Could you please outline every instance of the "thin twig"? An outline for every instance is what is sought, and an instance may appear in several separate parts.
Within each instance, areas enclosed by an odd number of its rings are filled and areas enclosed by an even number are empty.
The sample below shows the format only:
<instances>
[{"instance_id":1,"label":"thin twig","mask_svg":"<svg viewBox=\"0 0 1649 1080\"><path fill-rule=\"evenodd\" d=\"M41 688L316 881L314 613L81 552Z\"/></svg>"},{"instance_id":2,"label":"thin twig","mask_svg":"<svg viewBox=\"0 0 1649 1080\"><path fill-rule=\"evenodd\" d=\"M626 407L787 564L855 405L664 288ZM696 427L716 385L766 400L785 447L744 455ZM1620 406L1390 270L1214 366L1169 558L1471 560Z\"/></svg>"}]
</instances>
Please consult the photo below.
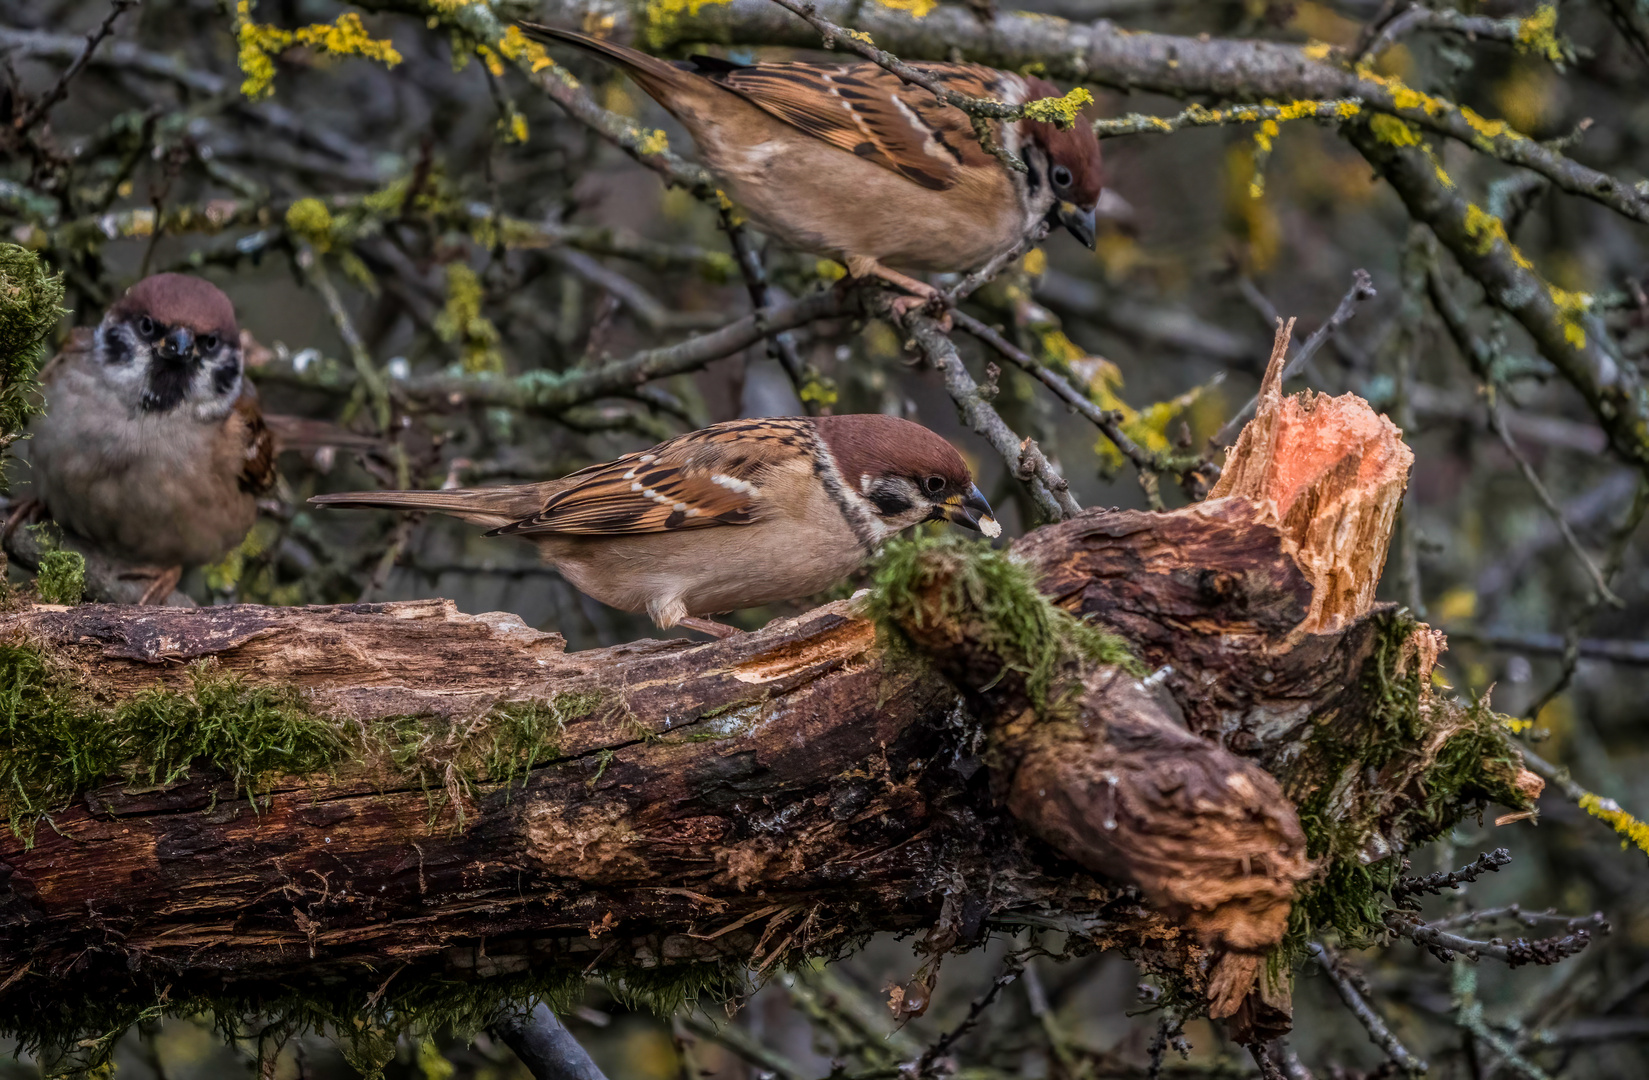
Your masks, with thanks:
<instances>
[{"instance_id":1,"label":"thin twig","mask_svg":"<svg viewBox=\"0 0 1649 1080\"><path fill-rule=\"evenodd\" d=\"M1410 898L1424 894L1440 895L1444 889L1458 889L1462 884L1474 882L1484 873L1495 872L1512 861L1512 856L1506 848L1497 848L1490 852L1479 855L1475 860L1458 870L1450 871L1440 871L1421 877L1401 877L1395 882L1390 891L1391 899L1400 907L1417 909L1418 905L1409 903Z\"/></svg>"},{"instance_id":2,"label":"thin twig","mask_svg":"<svg viewBox=\"0 0 1649 1080\"><path fill-rule=\"evenodd\" d=\"M1625 608L1625 603L1609 586L1602 572L1582 546L1557 503L1522 452L1508 429L1500 408L1497 394L1491 384L1487 403L1491 426L1518 466L1526 481L1553 520L1565 542L1587 573L1602 600L1615 608Z\"/></svg>"},{"instance_id":3,"label":"thin twig","mask_svg":"<svg viewBox=\"0 0 1649 1080\"><path fill-rule=\"evenodd\" d=\"M768 309L772 302L772 294L761 255L752 240L749 230L735 220L727 206L719 207L722 227L727 234L752 304L758 312ZM778 363L789 378L799 397L808 380L808 373L792 333L785 331L767 335L767 354ZM811 414L818 412L815 402L802 399L803 407Z\"/></svg>"},{"instance_id":4,"label":"thin twig","mask_svg":"<svg viewBox=\"0 0 1649 1080\"><path fill-rule=\"evenodd\" d=\"M1358 304L1377 295L1367 271L1358 268L1354 273L1353 285L1342 299L1334 312L1305 342L1286 363L1281 374L1281 381L1285 382L1315 355L1329 337L1354 316ZM1259 399L1257 393L1212 437L1211 446L1224 447L1231 445L1240 429L1254 414Z\"/></svg>"},{"instance_id":5,"label":"thin twig","mask_svg":"<svg viewBox=\"0 0 1649 1080\"><path fill-rule=\"evenodd\" d=\"M14 130L19 134L25 132L44 117L48 111L66 95L69 84L86 66L99 46L111 33L115 22L125 11L139 4L142 0L113 0L112 8L101 24L86 36L84 49L71 65L59 78L52 88L25 113L14 121Z\"/></svg>"},{"instance_id":6,"label":"thin twig","mask_svg":"<svg viewBox=\"0 0 1649 1080\"><path fill-rule=\"evenodd\" d=\"M921 1054L910 1073L918 1079L936 1075L935 1066L950 1050L958 1040L977 1025L985 1012L1005 988L1015 982L1024 970L1027 960L1027 952L1011 952L1004 959L1003 968L986 991L972 1002L966 1015L955 1028L943 1034Z\"/></svg>"},{"instance_id":7,"label":"thin twig","mask_svg":"<svg viewBox=\"0 0 1649 1080\"><path fill-rule=\"evenodd\" d=\"M1166 134L1189 128L1220 126L1236 123L1253 123L1282 118L1286 113L1282 106L1249 104L1210 108L1194 103L1176 116L1167 117L1135 113L1119 117L1094 120L1092 127L1097 137L1103 139L1142 134ZM1315 102L1311 110L1303 114L1288 112L1288 118L1310 118L1324 120L1341 120L1360 113L1362 102L1361 98L1351 97Z\"/></svg>"},{"instance_id":8,"label":"thin twig","mask_svg":"<svg viewBox=\"0 0 1649 1080\"><path fill-rule=\"evenodd\" d=\"M964 421L977 433L986 438L1008 466L1010 472L1028 485L1039 508L1050 520L1059 521L1077 515L1081 508L1069 491L1069 485L1030 438L1022 439L1011 430L991 405L963 364L954 344L932 319L915 311L905 314L903 325L910 333L918 351L941 373L947 391L955 402ZM888 316L886 297L883 293L879 302Z\"/></svg>"},{"instance_id":9,"label":"thin twig","mask_svg":"<svg viewBox=\"0 0 1649 1080\"><path fill-rule=\"evenodd\" d=\"M1400 1070L1411 1076L1423 1074L1429 1070L1429 1064L1408 1050L1359 991L1351 976L1341 968L1339 958L1319 943L1313 942L1309 947L1310 955L1316 960L1342 1000L1367 1032L1371 1041L1375 1043Z\"/></svg>"},{"instance_id":10,"label":"thin twig","mask_svg":"<svg viewBox=\"0 0 1649 1080\"><path fill-rule=\"evenodd\" d=\"M1545 965L1554 964L1585 949L1591 942L1591 930L1580 927L1566 935L1534 940L1520 938L1509 943L1499 938L1483 940L1469 938L1440 929L1409 914L1388 910L1384 915L1385 926L1394 933L1425 947L1444 962L1452 962L1458 953L1474 960L1485 957L1505 962L1512 968L1531 963ZM1597 928L1607 934L1608 923Z\"/></svg>"}]
</instances>

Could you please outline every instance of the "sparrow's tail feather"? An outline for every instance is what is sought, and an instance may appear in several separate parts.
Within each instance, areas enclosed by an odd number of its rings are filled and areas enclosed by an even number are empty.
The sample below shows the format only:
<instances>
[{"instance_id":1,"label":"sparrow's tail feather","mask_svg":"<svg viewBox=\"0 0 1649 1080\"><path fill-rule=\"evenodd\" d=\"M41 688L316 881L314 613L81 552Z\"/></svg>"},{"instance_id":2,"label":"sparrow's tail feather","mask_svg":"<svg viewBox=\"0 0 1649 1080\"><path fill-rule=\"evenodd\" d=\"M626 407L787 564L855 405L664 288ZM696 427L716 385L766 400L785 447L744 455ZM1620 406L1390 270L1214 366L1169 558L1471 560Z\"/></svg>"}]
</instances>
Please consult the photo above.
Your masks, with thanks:
<instances>
[{"instance_id":1,"label":"sparrow's tail feather","mask_svg":"<svg viewBox=\"0 0 1649 1080\"><path fill-rule=\"evenodd\" d=\"M534 485L468 489L347 492L314 496L308 501L313 504L345 509L380 508L407 511L432 511L446 514L489 528L499 528L530 516L542 508L544 496Z\"/></svg>"},{"instance_id":2,"label":"sparrow's tail feather","mask_svg":"<svg viewBox=\"0 0 1649 1080\"><path fill-rule=\"evenodd\" d=\"M553 42L569 44L600 56L624 70L651 96L665 104L670 99L660 95L667 88L680 88L691 83L706 83L703 78L665 61L629 47L577 32L522 21L519 26L527 36L543 42Z\"/></svg>"}]
</instances>

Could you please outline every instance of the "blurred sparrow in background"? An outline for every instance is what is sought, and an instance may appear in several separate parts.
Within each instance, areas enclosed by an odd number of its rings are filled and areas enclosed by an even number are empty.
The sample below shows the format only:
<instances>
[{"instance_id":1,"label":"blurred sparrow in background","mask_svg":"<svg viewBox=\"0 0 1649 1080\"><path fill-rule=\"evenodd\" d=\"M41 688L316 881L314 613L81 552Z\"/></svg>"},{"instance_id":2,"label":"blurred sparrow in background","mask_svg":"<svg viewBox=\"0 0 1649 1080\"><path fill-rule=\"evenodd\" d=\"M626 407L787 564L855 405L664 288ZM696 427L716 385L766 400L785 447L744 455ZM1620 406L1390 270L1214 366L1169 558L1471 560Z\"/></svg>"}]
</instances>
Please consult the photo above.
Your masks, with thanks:
<instances>
[{"instance_id":1,"label":"blurred sparrow in background","mask_svg":"<svg viewBox=\"0 0 1649 1080\"><path fill-rule=\"evenodd\" d=\"M700 616L812 595L850 574L887 538L925 521L946 519L995 537L1002 532L958 451L941 437L914 422L873 414L799 418L757 418L720 423L550 482L479 489L361 492L317 496L309 501L323 505L439 511L491 529L489 535L516 534L537 542L543 556L575 587L605 604L628 611L644 611L663 629L681 624L720 637L735 631Z\"/></svg>"},{"instance_id":2,"label":"blurred sparrow in background","mask_svg":"<svg viewBox=\"0 0 1649 1080\"><path fill-rule=\"evenodd\" d=\"M981 145L966 114L874 64L738 63L701 55L673 64L624 46L570 31L524 23L521 29L538 40L571 44L615 63L689 130L710 169L757 227L792 247L837 259L856 277L876 275L928 301L938 296L933 287L896 271L949 272L971 270L1012 249L1042 220L1061 225L1092 249L1103 177L1099 144L1091 128L1079 122L1068 131L1039 121L992 122L997 140L1026 164L1026 173L1011 170ZM1060 94L1047 80L971 64L922 63L921 69L956 91L1013 105ZM906 299L895 310L915 305Z\"/></svg>"}]
</instances>

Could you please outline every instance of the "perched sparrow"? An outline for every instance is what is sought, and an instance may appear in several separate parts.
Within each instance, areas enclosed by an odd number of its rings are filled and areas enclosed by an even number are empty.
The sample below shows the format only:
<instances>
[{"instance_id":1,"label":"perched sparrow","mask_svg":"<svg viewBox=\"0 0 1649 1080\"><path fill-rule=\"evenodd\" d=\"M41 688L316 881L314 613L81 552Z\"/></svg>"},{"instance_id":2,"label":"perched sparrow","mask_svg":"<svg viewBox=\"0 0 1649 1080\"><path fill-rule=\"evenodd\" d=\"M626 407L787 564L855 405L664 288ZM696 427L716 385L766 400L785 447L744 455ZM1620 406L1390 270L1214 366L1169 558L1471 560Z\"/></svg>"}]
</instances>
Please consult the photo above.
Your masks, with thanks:
<instances>
[{"instance_id":1,"label":"perched sparrow","mask_svg":"<svg viewBox=\"0 0 1649 1080\"><path fill-rule=\"evenodd\" d=\"M174 588L184 566L214 562L238 545L255 522L255 496L273 485L275 448L251 387L243 378L240 337L233 305L219 289L200 278L161 273L135 284L109 309L96 332L80 332L40 375L47 411L34 425L28 447L35 496L52 519L105 555L154 575L143 602L162 601Z\"/></svg>"},{"instance_id":2,"label":"perched sparrow","mask_svg":"<svg viewBox=\"0 0 1649 1080\"><path fill-rule=\"evenodd\" d=\"M336 506L440 511L492 529L488 535L513 534L532 539L569 582L597 600L623 610L646 612L662 628L683 624L721 637L731 629L696 617L801 597L826 589L852 571L884 540L923 521L946 519L996 537L1001 530L959 453L945 440L918 424L878 414L808 418L757 418L720 423L550 482L468 490L363 492L317 496L311 502Z\"/></svg>"},{"instance_id":3,"label":"perched sparrow","mask_svg":"<svg viewBox=\"0 0 1649 1080\"><path fill-rule=\"evenodd\" d=\"M876 275L930 300L936 290L895 270L950 272L972 269L1013 248L1043 219L1063 225L1090 249L1095 243L1095 214L1103 182L1099 144L1091 129L1080 123L1068 131L1035 120L993 125L996 138L1026 164L1027 172L1012 171L981 145L966 114L872 63L829 65L796 62L741 64L699 55L677 65L611 42L545 26L522 24L523 31L542 40L572 44L612 61L683 124L696 140L706 164L758 227L789 245L838 260L855 276ZM922 69L958 92L1015 104L1059 94L1046 80L971 64L923 63Z\"/></svg>"}]
</instances>

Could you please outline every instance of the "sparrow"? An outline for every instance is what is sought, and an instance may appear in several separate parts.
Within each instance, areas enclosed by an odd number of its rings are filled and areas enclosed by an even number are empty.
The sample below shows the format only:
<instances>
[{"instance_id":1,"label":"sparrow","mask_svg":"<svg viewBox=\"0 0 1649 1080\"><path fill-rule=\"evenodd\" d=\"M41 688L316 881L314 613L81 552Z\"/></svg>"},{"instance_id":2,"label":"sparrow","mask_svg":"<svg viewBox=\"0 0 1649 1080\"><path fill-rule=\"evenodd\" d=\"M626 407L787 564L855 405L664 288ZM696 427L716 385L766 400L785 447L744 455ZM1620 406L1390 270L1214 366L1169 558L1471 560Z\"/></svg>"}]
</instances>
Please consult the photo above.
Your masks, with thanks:
<instances>
[{"instance_id":1,"label":"sparrow","mask_svg":"<svg viewBox=\"0 0 1649 1080\"><path fill-rule=\"evenodd\" d=\"M744 419L719 423L549 482L475 489L361 492L316 496L310 502L335 507L376 507L445 513L490 529L488 535L517 535L537 543L543 557L580 591L614 608L647 613L660 628L684 625L721 638L737 631L702 616L813 595L850 574L889 537L923 522L944 519L996 538L1002 531L957 449L920 424L880 414L836 416Z\"/></svg>"},{"instance_id":2,"label":"sparrow","mask_svg":"<svg viewBox=\"0 0 1649 1080\"><path fill-rule=\"evenodd\" d=\"M598 55L623 70L692 134L709 169L759 229L793 247L835 259L855 277L876 276L931 302L938 294L934 287L898 272L953 272L974 269L1013 249L1042 221L1062 226L1093 249L1103 173L1098 139L1086 124L1062 130L1053 124L1027 120L992 124L994 139L1024 162L1026 172L1014 171L981 145L967 114L872 63L736 62L701 55L674 64L621 45L567 30L522 22L523 32L542 41L566 43ZM965 63L923 63L922 70L959 93L1016 104L1060 94L1048 80Z\"/></svg>"},{"instance_id":3,"label":"sparrow","mask_svg":"<svg viewBox=\"0 0 1649 1080\"><path fill-rule=\"evenodd\" d=\"M232 303L215 285L193 276L167 273L147 277L127 290L108 310L95 332L78 331L40 375L46 410L33 425L27 447L35 502L14 512L6 531L38 509L92 548L152 579L141 602L160 603L175 587L185 566L215 563L241 542L256 520L256 498L275 483L275 442L244 373L240 332Z\"/></svg>"}]
</instances>

